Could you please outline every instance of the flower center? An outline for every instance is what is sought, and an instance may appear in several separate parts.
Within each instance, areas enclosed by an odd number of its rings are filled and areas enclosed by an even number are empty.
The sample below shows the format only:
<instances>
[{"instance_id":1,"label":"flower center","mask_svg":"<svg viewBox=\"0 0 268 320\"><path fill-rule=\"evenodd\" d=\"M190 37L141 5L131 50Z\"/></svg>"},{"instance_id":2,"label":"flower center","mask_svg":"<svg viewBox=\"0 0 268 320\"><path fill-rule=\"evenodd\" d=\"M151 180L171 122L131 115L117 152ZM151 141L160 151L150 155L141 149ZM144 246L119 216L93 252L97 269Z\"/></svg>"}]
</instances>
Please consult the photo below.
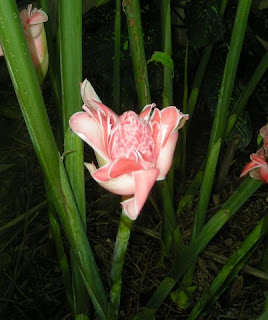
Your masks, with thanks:
<instances>
[{"instance_id":1,"label":"flower center","mask_svg":"<svg viewBox=\"0 0 268 320\"><path fill-rule=\"evenodd\" d=\"M155 148L155 144L152 136L150 127L146 124L144 120L138 116L135 112L129 111L122 114L119 118L119 121L115 125L111 133L109 147L110 155L112 159L125 158L134 160L139 163L146 169L154 167L156 162L154 150Z\"/></svg>"}]
</instances>

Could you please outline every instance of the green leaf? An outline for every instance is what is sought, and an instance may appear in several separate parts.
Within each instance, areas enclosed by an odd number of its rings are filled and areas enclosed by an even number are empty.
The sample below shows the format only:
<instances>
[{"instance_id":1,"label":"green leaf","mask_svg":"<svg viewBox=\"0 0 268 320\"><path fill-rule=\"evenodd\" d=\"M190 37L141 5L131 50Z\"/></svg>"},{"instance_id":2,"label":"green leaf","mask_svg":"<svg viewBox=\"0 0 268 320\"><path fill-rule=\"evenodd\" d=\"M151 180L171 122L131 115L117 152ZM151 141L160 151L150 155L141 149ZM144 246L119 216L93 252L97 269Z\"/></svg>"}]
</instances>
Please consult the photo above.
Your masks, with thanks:
<instances>
[{"instance_id":1,"label":"green leaf","mask_svg":"<svg viewBox=\"0 0 268 320\"><path fill-rule=\"evenodd\" d=\"M239 116L233 128L227 138L226 142L228 143L234 138L239 135L241 137L238 145L238 149L242 150L242 151L247 147L250 142L251 141L253 132L252 131L252 124L248 112L243 111Z\"/></svg>"},{"instance_id":2,"label":"green leaf","mask_svg":"<svg viewBox=\"0 0 268 320\"><path fill-rule=\"evenodd\" d=\"M107 0L96 0L96 7L97 7L106 3L107 3Z\"/></svg>"},{"instance_id":3,"label":"green leaf","mask_svg":"<svg viewBox=\"0 0 268 320\"><path fill-rule=\"evenodd\" d=\"M186 22L190 41L194 47L198 48L210 44L214 43L221 39L225 31L223 20L219 13L219 8L220 0L193 0L190 5L186 12Z\"/></svg>"},{"instance_id":4,"label":"green leaf","mask_svg":"<svg viewBox=\"0 0 268 320\"><path fill-rule=\"evenodd\" d=\"M256 97L259 104L263 110L266 114L267 116L268 114L268 78L266 77L264 77L260 82L257 88L256 93Z\"/></svg>"},{"instance_id":5,"label":"green leaf","mask_svg":"<svg viewBox=\"0 0 268 320\"><path fill-rule=\"evenodd\" d=\"M166 53L158 51L157 51L155 52L154 52L150 59L146 62L148 63L153 62L160 63L166 67L168 67L173 73L174 71L174 64L172 58Z\"/></svg>"},{"instance_id":6,"label":"green leaf","mask_svg":"<svg viewBox=\"0 0 268 320\"><path fill-rule=\"evenodd\" d=\"M17 164L14 163L6 164L2 163L4 164L0 164L0 173L1 173L8 170L9 169L15 166Z\"/></svg>"},{"instance_id":7,"label":"green leaf","mask_svg":"<svg viewBox=\"0 0 268 320\"><path fill-rule=\"evenodd\" d=\"M205 83L205 94L207 98L207 102L209 109L213 116L215 115L217 105L221 82L221 77L222 71L220 67L208 70L207 77ZM235 137L239 135L241 137L240 141L238 145L238 149L244 150L250 142L252 138L252 127L251 120L247 112L242 112L236 121L234 126L226 140L227 145ZM238 80L235 84L232 95L230 103L229 110L232 110L239 98L242 93L241 85Z\"/></svg>"},{"instance_id":8,"label":"green leaf","mask_svg":"<svg viewBox=\"0 0 268 320\"><path fill-rule=\"evenodd\" d=\"M191 301L190 301L188 296L183 289L180 288L171 293L171 298L174 303L181 309L186 309L191 306ZM197 289L197 287L196 285L186 288L190 295L191 294Z\"/></svg>"}]
</instances>

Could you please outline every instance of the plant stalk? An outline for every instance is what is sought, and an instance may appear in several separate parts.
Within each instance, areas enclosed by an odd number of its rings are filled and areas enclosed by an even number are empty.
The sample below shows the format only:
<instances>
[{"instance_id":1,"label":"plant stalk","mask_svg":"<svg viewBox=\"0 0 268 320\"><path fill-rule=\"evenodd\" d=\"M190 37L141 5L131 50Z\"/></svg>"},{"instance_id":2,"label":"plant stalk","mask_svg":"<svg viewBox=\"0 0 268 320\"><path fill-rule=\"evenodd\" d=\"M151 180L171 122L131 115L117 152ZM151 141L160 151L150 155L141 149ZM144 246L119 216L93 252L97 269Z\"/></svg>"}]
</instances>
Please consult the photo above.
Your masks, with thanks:
<instances>
[{"instance_id":1,"label":"plant stalk","mask_svg":"<svg viewBox=\"0 0 268 320\"><path fill-rule=\"evenodd\" d=\"M133 69L136 86L136 92L137 90L139 108L142 109L147 104L151 103L150 91L149 84L146 59L145 55L143 38L141 18L140 9L140 0L127 0L123 2L123 10L125 11L126 15L128 29L128 33L130 46Z\"/></svg>"},{"instance_id":2,"label":"plant stalk","mask_svg":"<svg viewBox=\"0 0 268 320\"><path fill-rule=\"evenodd\" d=\"M114 249L112 261L111 276L110 302L109 309L109 320L114 320L118 319L119 308L120 304L120 300L122 281L122 273L125 256L128 245L131 229L133 221L122 211L120 218L120 221Z\"/></svg>"}]
</instances>

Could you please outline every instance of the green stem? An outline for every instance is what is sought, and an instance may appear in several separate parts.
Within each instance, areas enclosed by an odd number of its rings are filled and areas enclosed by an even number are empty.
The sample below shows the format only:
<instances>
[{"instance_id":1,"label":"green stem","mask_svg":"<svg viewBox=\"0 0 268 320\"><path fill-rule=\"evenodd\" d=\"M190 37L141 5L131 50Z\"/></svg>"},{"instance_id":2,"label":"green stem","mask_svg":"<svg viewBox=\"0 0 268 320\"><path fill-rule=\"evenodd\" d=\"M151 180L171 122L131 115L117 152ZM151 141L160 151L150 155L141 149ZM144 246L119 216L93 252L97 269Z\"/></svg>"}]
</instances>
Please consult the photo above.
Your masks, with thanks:
<instances>
[{"instance_id":1,"label":"green stem","mask_svg":"<svg viewBox=\"0 0 268 320\"><path fill-rule=\"evenodd\" d=\"M193 230L192 236L193 240L200 232L202 228L205 223L206 214L208 206L209 199L212 187L212 185L208 182L212 181L215 174L217 161L218 158L221 145L221 139L219 139L215 144L212 149L207 161L207 163L202 182L200 192L200 197L197 208Z\"/></svg>"},{"instance_id":2,"label":"green stem","mask_svg":"<svg viewBox=\"0 0 268 320\"><path fill-rule=\"evenodd\" d=\"M253 252L254 247L261 239L267 232L267 220L268 216L263 217L254 229L245 240L238 250L230 257L216 277L213 281L207 292L200 298L198 302L193 309L188 319L193 320L197 318L205 307L209 304L211 305L211 301L217 300L214 297L219 297L223 292L226 287L226 282L231 275L232 279L243 267L245 262L244 258L246 255L248 259ZM251 254L248 255L249 251Z\"/></svg>"},{"instance_id":3,"label":"green stem","mask_svg":"<svg viewBox=\"0 0 268 320\"><path fill-rule=\"evenodd\" d=\"M258 318L257 320L267 320L268 316L268 309L266 309Z\"/></svg>"},{"instance_id":4,"label":"green stem","mask_svg":"<svg viewBox=\"0 0 268 320\"><path fill-rule=\"evenodd\" d=\"M113 82L113 105L115 112L120 113L120 70L121 48L121 1L119 0L115 0L115 13L114 34L114 61Z\"/></svg>"},{"instance_id":5,"label":"green stem","mask_svg":"<svg viewBox=\"0 0 268 320\"><path fill-rule=\"evenodd\" d=\"M133 69L136 86L136 92L137 90L139 108L141 109L147 104L151 103L150 91L148 78L146 58L145 55L143 37L141 20L140 11L140 0L128 0L123 2L127 20L128 31L130 46Z\"/></svg>"},{"instance_id":6,"label":"green stem","mask_svg":"<svg viewBox=\"0 0 268 320\"><path fill-rule=\"evenodd\" d=\"M160 9L161 17L161 30L162 38L161 36L162 44L162 51L171 57L172 57L172 51L171 28L171 17L170 0L161 0L161 5ZM167 66L163 66L163 83L162 104L162 108L169 106L173 104L173 72Z\"/></svg>"},{"instance_id":7,"label":"green stem","mask_svg":"<svg viewBox=\"0 0 268 320\"><path fill-rule=\"evenodd\" d=\"M74 113L81 110L81 104L82 106L79 83L82 81L82 0L78 0L66 2L64 1L59 1L59 41L60 55L62 104L62 110L64 137L64 152L67 154L65 162L66 170L80 214L84 226L86 230L85 186L84 181L84 174L83 143L81 139L69 129L69 119ZM89 314L89 299L78 267L72 251L71 252L71 258L73 282L73 292L76 314Z\"/></svg>"},{"instance_id":8,"label":"green stem","mask_svg":"<svg viewBox=\"0 0 268 320\"><path fill-rule=\"evenodd\" d=\"M112 261L111 276L110 304L109 309L109 320L114 320L118 319L118 313L120 304L120 300L122 280L122 271L129 239L131 230L131 226L133 221L127 217L125 213L122 211L115 244Z\"/></svg>"},{"instance_id":9,"label":"green stem","mask_svg":"<svg viewBox=\"0 0 268 320\"><path fill-rule=\"evenodd\" d=\"M66 296L71 312L73 316L75 315L74 308L74 303L72 294L72 290L71 277L68 262L68 260L65 254L64 247L61 239L61 235L60 226L55 214L53 205L52 201L48 203L48 211L50 224L53 236L59 261L60 268L62 273L63 281L65 289ZM48 200L49 199L49 195L47 195Z\"/></svg>"},{"instance_id":10,"label":"green stem","mask_svg":"<svg viewBox=\"0 0 268 320\"><path fill-rule=\"evenodd\" d=\"M226 202L218 212L209 220L200 233L189 246L182 250L180 254L176 258L175 263L168 277L167 277L162 281L142 312L137 315L136 319L141 320L150 320L159 308L184 273L193 263L201 252L224 225L250 197L262 184L261 182L248 177Z\"/></svg>"},{"instance_id":11,"label":"green stem","mask_svg":"<svg viewBox=\"0 0 268 320\"><path fill-rule=\"evenodd\" d=\"M106 315L108 308L105 292L102 283L87 237L82 221L67 178L59 155L46 111L36 74L32 62L22 28L16 4L14 0L8 1L0 1L0 40L13 84L33 145L48 187L50 191L55 208L60 218L63 227L77 260L83 278L99 319L106 319Z\"/></svg>"},{"instance_id":12,"label":"green stem","mask_svg":"<svg viewBox=\"0 0 268 320\"><path fill-rule=\"evenodd\" d=\"M189 119L186 124L188 129L193 115L200 90L204 77L206 70L211 54L213 47L213 45L209 45L203 49L203 51L201 59L199 65L192 88L188 101L188 107Z\"/></svg>"},{"instance_id":13,"label":"green stem","mask_svg":"<svg viewBox=\"0 0 268 320\"><path fill-rule=\"evenodd\" d=\"M161 259L162 261L164 256L169 256L173 248L177 254L185 247L184 246L183 238L176 220L176 215L174 209L173 203L170 195L169 188L168 184L166 180L161 182L161 185L163 210L162 218L163 216L163 228L162 243L163 249L161 253Z\"/></svg>"}]
</instances>

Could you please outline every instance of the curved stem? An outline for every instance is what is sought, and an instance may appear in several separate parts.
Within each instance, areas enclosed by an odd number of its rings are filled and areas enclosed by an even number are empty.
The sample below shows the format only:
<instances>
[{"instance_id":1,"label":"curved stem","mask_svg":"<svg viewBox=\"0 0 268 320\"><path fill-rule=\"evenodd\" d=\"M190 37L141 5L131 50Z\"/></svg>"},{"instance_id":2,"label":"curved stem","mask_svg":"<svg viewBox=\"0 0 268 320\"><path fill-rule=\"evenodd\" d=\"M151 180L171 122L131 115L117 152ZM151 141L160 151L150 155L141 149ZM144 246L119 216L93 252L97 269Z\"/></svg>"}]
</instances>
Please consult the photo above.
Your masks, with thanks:
<instances>
[{"instance_id":1,"label":"curved stem","mask_svg":"<svg viewBox=\"0 0 268 320\"><path fill-rule=\"evenodd\" d=\"M131 230L131 226L133 221L127 217L123 210L122 211L116 240L114 250L112 261L111 276L110 304L109 309L109 319L114 320L118 319L118 311L120 304L120 299L122 280L122 270L129 239Z\"/></svg>"}]
</instances>

